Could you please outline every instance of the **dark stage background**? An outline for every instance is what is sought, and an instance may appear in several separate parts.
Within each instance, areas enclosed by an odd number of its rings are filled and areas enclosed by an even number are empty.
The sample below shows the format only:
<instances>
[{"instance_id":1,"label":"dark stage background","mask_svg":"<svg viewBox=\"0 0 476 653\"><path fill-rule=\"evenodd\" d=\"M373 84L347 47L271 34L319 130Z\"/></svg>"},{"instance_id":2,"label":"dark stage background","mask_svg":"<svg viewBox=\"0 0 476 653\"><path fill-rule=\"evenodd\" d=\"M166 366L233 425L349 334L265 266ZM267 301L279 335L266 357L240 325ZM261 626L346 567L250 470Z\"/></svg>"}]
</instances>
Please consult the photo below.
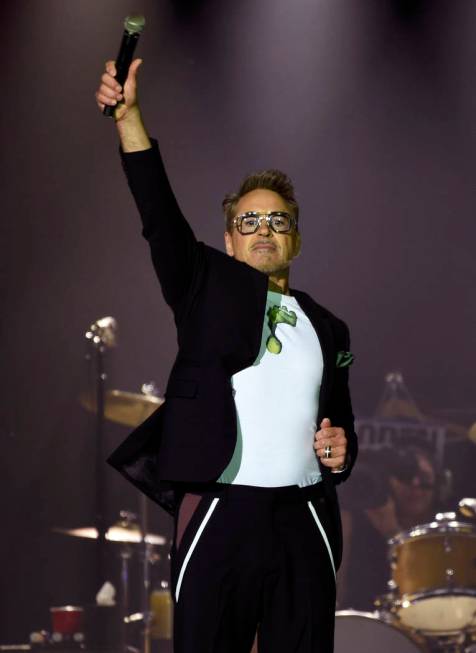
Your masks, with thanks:
<instances>
[{"instance_id":1,"label":"dark stage background","mask_svg":"<svg viewBox=\"0 0 476 653\"><path fill-rule=\"evenodd\" d=\"M96 318L112 314L120 324L119 347L108 354L109 386L138 392L142 383L154 378L162 392L176 351L173 321L159 292L134 206L120 170L114 124L99 115L93 95L105 60L116 55L124 15L143 11L148 22L138 50L144 61L140 76L143 110L151 134L158 137L177 198L200 238L222 248L221 198L248 172L265 167L281 167L294 179L301 207L304 248L293 273L293 285L304 289L350 323L356 361L351 374L355 413L371 416L381 393L385 372L399 368L422 411L468 426L476 419L474 382L476 231L474 216L476 147L476 4L471 0L419 2L380 0L253 0L183 3L166 0L23 1L3 4L1 156L2 160L1 433L1 642L25 641L30 630L48 625L48 606L91 601L98 588L94 576L94 544L52 534L51 527L90 525L94 517L94 422L77 401L90 380L84 332ZM138 509L138 497L116 473L104 466L108 522L114 521L120 508ZM452 451L458 478L466 479L474 467L476 446L462 442ZM171 535L169 519L151 506L153 530ZM128 429L107 425L107 452L125 437ZM113 549L109 558L112 580L120 564Z\"/></svg>"}]
</instances>

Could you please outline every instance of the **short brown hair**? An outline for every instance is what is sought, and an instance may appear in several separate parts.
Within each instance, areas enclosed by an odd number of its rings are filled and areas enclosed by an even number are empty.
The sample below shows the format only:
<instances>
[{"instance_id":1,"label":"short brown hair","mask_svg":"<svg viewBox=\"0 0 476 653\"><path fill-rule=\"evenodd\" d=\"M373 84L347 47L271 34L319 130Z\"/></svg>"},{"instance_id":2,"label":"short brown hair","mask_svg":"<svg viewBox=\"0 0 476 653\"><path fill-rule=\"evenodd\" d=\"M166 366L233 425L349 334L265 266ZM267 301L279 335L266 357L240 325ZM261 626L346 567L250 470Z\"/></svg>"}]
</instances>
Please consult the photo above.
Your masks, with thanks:
<instances>
[{"instance_id":1,"label":"short brown hair","mask_svg":"<svg viewBox=\"0 0 476 653\"><path fill-rule=\"evenodd\" d=\"M223 200L222 206L225 216L226 231L230 232L232 229L232 222L235 216L236 206L239 201L243 196L252 191L258 189L265 189L275 192L281 196L288 206L297 223L299 212L299 207L295 198L293 185L289 177L281 171L276 169L268 169L248 175L242 182L237 193L228 193Z\"/></svg>"}]
</instances>

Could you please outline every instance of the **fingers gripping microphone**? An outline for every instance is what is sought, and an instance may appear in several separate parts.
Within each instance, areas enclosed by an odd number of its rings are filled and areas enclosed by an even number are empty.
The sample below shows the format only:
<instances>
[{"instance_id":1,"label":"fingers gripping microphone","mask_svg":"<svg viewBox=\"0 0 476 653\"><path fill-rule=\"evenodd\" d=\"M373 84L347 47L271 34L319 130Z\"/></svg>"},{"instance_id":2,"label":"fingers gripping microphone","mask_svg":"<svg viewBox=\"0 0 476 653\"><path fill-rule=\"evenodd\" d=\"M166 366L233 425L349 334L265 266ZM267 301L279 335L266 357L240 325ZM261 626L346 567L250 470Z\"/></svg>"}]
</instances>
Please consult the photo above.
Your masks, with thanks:
<instances>
[{"instance_id":1,"label":"fingers gripping microphone","mask_svg":"<svg viewBox=\"0 0 476 653\"><path fill-rule=\"evenodd\" d=\"M133 15L126 17L124 23L124 31L118 55L116 61L116 79L119 84L123 86L127 77L128 72L139 37L145 26L145 18L141 15ZM115 106L104 106L103 115L110 117L114 116Z\"/></svg>"}]
</instances>

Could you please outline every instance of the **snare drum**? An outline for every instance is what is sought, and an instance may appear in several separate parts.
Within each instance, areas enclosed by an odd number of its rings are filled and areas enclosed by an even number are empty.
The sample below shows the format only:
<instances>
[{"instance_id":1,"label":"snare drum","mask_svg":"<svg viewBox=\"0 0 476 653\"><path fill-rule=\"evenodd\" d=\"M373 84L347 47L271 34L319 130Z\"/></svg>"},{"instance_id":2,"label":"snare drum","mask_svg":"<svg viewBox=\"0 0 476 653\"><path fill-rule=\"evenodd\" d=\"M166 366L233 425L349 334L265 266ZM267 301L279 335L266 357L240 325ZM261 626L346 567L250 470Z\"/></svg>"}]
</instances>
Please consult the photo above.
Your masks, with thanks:
<instances>
[{"instance_id":1,"label":"snare drum","mask_svg":"<svg viewBox=\"0 0 476 653\"><path fill-rule=\"evenodd\" d=\"M422 639L418 639L412 634L396 624L390 622L384 615L377 613L359 612L351 610L336 611L335 630L334 653L375 653L421 653L427 650Z\"/></svg>"},{"instance_id":2,"label":"snare drum","mask_svg":"<svg viewBox=\"0 0 476 653\"><path fill-rule=\"evenodd\" d=\"M413 527L410 531L400 533L389 541L392 580L390 584L393 589L393 603L392 610L403 624L431 636L447 635L476 626L476 531L473 524L456 521L451 513L428 524Z\"/></svg>"}]
</instances>

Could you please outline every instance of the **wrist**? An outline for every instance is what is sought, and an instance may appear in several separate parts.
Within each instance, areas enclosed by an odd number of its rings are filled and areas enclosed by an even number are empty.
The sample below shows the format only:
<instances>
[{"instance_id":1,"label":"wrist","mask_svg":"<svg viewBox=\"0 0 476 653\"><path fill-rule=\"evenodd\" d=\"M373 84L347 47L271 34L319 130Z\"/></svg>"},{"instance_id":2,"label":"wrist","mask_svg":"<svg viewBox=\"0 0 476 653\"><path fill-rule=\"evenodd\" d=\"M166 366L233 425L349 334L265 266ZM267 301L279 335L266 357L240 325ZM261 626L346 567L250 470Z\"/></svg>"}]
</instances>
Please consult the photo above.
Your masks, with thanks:
<instances>
[{"instance_id":1,"label":"wrist","mask_svg":"<svg viewBox=\"0 0 476 653\"><path fill-rule=\"evenodd\" d=\"M335 473L335 474L343 472L347 469L347 465L345 463L339 467L331 469L331 473Z\"/></svg>"},{"instance_id":2,"label":"wrist","mask_svg":"<svg viewBox=\"0 0 476 653\"><path fill-rule=\"evenodd\" d=\"M146 130L138 104L127 109L122 116L119 108L119 115L116 119L116 126L120 140L122 150L126 153L145 150L151 148L151 143Z\"/></svg>"},{"instance_id":3,"label":"wrist","mask_svg":"<svg viewBox=\"0 0 476 653\"><path fill-rule=\"evenodd\" d=\"M331 469L332 474L333 473L341 473L347 470L348 466L350 463L350 457L349 453L347 453L343 464L339 467Z\"/></svg>"}]
</instances>

